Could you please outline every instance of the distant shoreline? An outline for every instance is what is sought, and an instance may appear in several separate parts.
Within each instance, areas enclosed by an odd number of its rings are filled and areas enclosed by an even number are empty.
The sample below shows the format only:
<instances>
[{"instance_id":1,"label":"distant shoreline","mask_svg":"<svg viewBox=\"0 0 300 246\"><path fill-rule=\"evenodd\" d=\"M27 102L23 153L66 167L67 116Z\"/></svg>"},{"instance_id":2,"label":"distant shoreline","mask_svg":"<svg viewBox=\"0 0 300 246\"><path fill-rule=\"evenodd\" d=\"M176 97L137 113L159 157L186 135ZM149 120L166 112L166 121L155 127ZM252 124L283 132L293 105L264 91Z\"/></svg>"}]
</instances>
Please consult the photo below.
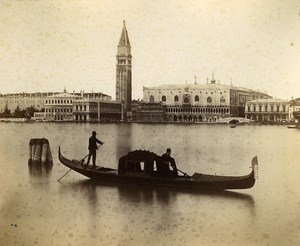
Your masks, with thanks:
<instances>
[{"instance_id":1,"label":"distant shoreline","mask_svg":"<svg viewBox=\"0 0 300 246\"><path fill-rule=\"evenodd\" d=\"M9 123L31 123L29 124L36 123L60 123L58 124L65 123L86 124L134 124L132 123L141 124L151 124L156 125L154 124L166 125L170 124L187 125L230 125L230 123L224 122L151 122L129 121L117 121L113 122L105 121L97 121L93 122L81 121L37 121L31 120L24 118L0 118L0 122ZM292 122L248 122L246 123L237 123L237 125L291 125L296 126L296 124Z\"/></svg>"}]
</instances>

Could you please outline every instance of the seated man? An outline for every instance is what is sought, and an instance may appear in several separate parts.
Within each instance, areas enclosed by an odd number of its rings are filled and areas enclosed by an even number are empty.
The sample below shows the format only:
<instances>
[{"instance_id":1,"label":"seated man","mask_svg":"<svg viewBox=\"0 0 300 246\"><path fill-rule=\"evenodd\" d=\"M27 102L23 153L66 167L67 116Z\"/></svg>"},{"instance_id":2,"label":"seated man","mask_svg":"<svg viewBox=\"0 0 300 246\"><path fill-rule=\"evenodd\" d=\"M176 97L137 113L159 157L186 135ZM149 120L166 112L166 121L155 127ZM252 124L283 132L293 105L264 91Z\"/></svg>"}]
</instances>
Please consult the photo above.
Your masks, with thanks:
<instances>
[{"instance_id":1,"label":"seated man","mask_svg":"<svg viewBox=\"0 0 300 246\"><path fill-rule=\"evenodd\" d=\"M171 157L171 149L169 148L167 148L166 153L165 152L162 156L162 160L165 165L166 165L165 167L170 173L169 165L171 165L173 170L171 171L171 175L169 176L176 177L178 176L178 173L176 165L174 158Z\"/></svg>"}]
</instances>

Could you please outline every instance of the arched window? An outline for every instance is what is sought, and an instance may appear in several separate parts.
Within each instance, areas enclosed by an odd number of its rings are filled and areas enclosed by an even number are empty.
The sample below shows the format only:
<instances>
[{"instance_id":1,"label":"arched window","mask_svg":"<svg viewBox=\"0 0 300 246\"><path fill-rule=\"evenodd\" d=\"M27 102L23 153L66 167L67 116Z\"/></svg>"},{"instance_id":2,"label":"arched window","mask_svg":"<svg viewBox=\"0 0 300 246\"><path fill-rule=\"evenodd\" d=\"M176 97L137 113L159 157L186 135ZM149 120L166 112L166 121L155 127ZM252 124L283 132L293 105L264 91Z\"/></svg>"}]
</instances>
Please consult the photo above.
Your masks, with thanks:
<instances>
[{"instance_id":1,"label":"arched window","mask_svg":"<svg viewBox=\"0 0 300 246\"><path fill-rule=\"evenodd\" d=\"M174 101L177 102L179 101L179 97L176 95L175 94Z\"/></svg>"},{"instance_id":2,"label":"arched window","mask_svg":"<svg viewBox=\"0 0 300 246\"><path fill-rule=\"evenodd\" d=\"M166 96L163 95L162 98L162 102L166 102Z\"/></svg>"},{"instance_id":3,"label":"arched window","mask_svg":"<svg viewBox=\"0 0 300 246\"><path fill-rule=\"evenodd\" d=\"M225 98L222 96L220 99L220 103L225 103Z\"/></svg>"},{"instance_id":4,"label":"arched window","mask_svg":"<svg viewBox=\"0 0 300 246\"><path fill-rule=\"evenodd\" d=\"M195 97L195 102L199 102L199 96L197 94Z\"/></svg>"},{"instance_id":5,"label":"arched window","mask_svg":"<svg viewBox=\"0 0 300 246\"><path fill-rule=\"evenodd\" d=\"M150 102L154 102L154 96L152 94L149 99Z\"/></svg>"},{"instance_id":6,"label":"arched window","mask_svg":"<svg viewBox=\"0 0 300 246\"><path fill-rule=\"evenodd\" d=\"M208 97L207 99L207 103L212 103L212 101L211 97Z\"/></svg>"},{"instance_id":7,"label":"arched window","mask_svg":"<svg viewBox=\"0 0 300 246\"><path fill-rule=\"evenodd\" d=\"M184 98L184 103L189 103L189 98L187 97Z\"/></svg>"}]
</instances>

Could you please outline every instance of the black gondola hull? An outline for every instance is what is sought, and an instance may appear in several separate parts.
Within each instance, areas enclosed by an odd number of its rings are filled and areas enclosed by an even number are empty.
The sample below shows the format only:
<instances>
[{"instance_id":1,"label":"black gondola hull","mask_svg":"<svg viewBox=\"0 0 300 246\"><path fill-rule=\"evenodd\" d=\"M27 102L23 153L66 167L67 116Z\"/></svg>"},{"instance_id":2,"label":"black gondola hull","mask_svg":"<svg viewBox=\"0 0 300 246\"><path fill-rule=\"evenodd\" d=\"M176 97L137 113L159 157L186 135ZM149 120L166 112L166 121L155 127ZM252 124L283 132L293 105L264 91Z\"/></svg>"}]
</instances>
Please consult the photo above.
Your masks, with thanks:
<instances>
[{"instance_id":1,"label":"black gondola hull","mask_svg":"<svg viewBox=\"0 0 300 246\"><path fill-rule=\"evenodd\" d=\"M118 170L109 168L102 167L98 167L95 169L86 168L82 167L80 161L70 160L64 157L61 153L59 148L59 154L58 156L61 163L73 170L95 181L98 181L111 183L124 184L147 185L163 187L175 187L197 189L211 189L215 190L234 189L245 189L250 188L254 186L257 174L257 157L253 158L252 163L252 170L250 174L243 176L223 176L211 175L196 173L192 176L180 176L173 178L152 177L148 175L136 175L118 174Z\"/></svg>"}]
</instances>

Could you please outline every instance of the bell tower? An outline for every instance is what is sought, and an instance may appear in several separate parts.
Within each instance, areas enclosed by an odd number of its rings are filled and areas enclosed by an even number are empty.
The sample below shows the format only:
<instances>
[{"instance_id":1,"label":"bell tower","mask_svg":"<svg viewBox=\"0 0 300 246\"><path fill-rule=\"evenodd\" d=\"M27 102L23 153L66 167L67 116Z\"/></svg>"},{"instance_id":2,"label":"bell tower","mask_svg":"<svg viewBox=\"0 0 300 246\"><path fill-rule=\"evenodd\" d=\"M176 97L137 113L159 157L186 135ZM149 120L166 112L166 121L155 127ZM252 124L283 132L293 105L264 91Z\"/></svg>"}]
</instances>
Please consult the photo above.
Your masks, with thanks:
<instances>
[{"instance_id":1,"label":"bell tower","mask_svg":"<svg viewBox=\"0 0 300 246\"><path fill-rule=\"evenodd\" d=\"M119 43L117 47L116 64L116 101L122 102L122 119L126 120L130 118L131 111L132 91L132 65L131 63L132 59L130 42L128 36L126 28L125 21L123 21L123 27Z\"/></svg>"}]
</instances>

